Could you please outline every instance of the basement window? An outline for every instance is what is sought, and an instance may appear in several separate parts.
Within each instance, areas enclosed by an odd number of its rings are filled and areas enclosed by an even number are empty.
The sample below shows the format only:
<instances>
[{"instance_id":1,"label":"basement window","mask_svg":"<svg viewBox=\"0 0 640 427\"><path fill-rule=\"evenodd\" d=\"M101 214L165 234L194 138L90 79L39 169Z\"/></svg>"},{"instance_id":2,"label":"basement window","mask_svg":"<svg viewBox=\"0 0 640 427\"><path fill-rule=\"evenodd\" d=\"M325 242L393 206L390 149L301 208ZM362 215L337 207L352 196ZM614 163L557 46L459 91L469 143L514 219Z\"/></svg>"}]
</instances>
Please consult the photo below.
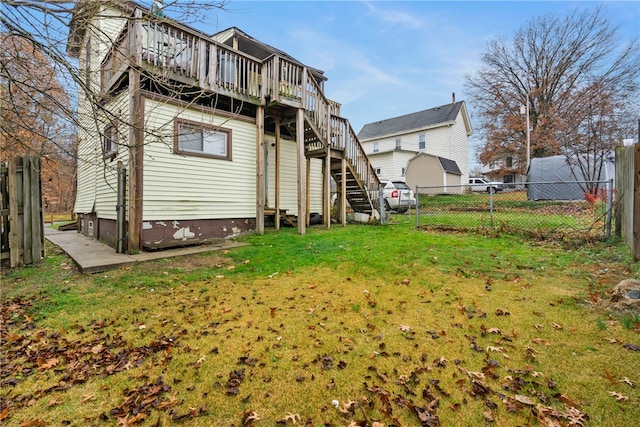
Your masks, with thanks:
<instances>
[{"instance_id":1,"label":"basement window","mask_svg":"<svg viewBox=\"0 0 640 427\"><path fill-rule=\"evenodd\" d=\"M231 160L231 140L232 130L204 124L180 120L176 120L175 125L174 152L178 154L190 155L222 159L227 160Z\"/></svg>"}]
</instances>

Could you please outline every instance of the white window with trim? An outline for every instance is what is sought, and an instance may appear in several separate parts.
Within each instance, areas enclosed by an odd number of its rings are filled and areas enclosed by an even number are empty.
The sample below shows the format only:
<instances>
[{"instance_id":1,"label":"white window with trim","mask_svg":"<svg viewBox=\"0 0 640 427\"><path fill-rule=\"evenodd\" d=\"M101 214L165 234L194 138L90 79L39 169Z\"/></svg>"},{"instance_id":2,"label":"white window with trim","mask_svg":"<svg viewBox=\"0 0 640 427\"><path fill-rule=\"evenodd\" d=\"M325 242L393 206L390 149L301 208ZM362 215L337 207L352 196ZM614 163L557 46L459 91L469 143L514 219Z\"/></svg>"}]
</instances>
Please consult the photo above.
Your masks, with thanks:
<instances>
[{"instance_id":1,"label":"white window with trim","mask_svg":"<svg viewBox=\"0 0 640 427\"><path fill-rule=\"evenodd\" d=\"M174 152L179 154L200 156L231 160L231 141L232 131L229 129L182 120L176 120L175 125Z\"/></svg>"},{"instance_id":2,"label":"white window with trim","mask_svg":"<svg viewBox=\"0 0 640 427\"><path fill-rule=\"evenodd\" d=\"M395 148L396 150L400 150L401 148L401 138L396 138L395 143Z\"/></svg>"},{"instance_id":3,"label":"white window with trim","mask_svg":"<svg viewBox=\"0 0 640 427\"><path fill-rule=\"evenodd\" d=\"M379 142L374 142L373 145L373 152L375 153L379 152Z\"/></svg>"},{"instance_id":4,"label":"white window with trim","mask_svg":"<svg viewBox=\"0 0 640 427\"><path fill-rule=\"evenodd\" d=\"M425 150L426 148L426 134L419 134L418 149L421 150Z\"/></svg>"},{"instance_id":5,"label":"white window with trim","mask_svg":"<svg viewBox=\"0 0 640 427\"><path fill-rule=\"evenodd\" d=\"M381 168L377 167L379 168L375 168L375 172L379 177L381 174Z\"/></svg>"}]
</instances>

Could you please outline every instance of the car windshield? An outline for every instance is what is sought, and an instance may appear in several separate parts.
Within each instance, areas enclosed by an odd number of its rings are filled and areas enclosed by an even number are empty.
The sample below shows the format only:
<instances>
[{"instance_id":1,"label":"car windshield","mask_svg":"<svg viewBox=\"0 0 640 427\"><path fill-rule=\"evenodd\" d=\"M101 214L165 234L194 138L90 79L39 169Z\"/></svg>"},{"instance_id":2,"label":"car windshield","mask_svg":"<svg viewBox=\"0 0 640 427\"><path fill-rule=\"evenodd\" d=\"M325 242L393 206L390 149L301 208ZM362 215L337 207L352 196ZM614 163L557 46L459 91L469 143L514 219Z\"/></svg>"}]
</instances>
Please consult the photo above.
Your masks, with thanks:
<instances>
[{"instance_id":1,"label":"car windshield","mask_svg":"<svg viewBox=\"0 0 640 427\"><path fill-rule=\"evenodd\" d=\"M399 181L393 181L393 183L396 189L405 190L410 190L410 188L405 182Z\"/></svg>"}]
</instances>

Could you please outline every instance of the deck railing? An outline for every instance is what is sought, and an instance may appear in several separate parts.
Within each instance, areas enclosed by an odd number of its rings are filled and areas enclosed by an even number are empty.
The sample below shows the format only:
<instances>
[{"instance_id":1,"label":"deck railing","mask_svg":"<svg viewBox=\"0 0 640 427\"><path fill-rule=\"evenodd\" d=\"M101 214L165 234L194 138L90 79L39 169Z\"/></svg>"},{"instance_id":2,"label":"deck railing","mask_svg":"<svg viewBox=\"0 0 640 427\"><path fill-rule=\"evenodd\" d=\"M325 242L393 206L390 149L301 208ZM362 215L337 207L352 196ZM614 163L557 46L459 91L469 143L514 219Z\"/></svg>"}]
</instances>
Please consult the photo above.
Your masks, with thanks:
<instances>
[{"instance_id":1,"label":"deck railing","mask_svg":"<svg viewBox=\"0 0 640 427\"><path fill-rule=\"evenodd\" d=\"M328 142L332 148L343 151L367 189L378 188L378 178L348 121L340 116L340 104L326 98L320 85L306 67L274 54L263 61L217 42L195 31L174 22L162 21L151 18L131 21L123 30L101 64L101 83L103 91L108 91L130 65L152 67L154 72L162 76L185 81L207 90L211 90L261 105L274 101L305 109L307 118L313 125L320 139Z\"/></svg>"},{"instance_id":2,"label":"deck railing","mask_svg":"<svg viewBox=\"0 0 640 427\"><path fill-rule=\"evenodd\" d=\"M378 188L379 182L377 175L348 120L335 114L334 111L339 110L339 105L327 99L315 80L307 74L305 90L306 97L304 105L307 119L312 122L323 139L328 139L331 149L343 151L362 183L370 190Z\"/></svg>"}]
</instances>

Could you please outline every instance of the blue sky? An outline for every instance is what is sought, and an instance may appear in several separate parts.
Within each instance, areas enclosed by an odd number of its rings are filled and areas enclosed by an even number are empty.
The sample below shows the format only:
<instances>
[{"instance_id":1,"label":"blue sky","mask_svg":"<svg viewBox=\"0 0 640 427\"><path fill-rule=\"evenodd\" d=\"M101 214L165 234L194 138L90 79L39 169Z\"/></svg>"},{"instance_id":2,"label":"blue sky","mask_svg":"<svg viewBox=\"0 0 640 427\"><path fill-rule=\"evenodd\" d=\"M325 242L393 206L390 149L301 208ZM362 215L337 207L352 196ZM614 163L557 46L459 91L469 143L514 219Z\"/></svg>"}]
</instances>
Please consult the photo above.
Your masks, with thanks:
<instances>
[{"instance_id":1,"label":"blue sky","mask_svg":"<svg viewBox=\"0 0 640 427\"><path fill-rule=\"evenodd\" d=\"M369 1L257 1L231 0L226 9L209 18L207 25L194 25L209 34L234 26L262 41L288 53L307 65L323 70L328 78L325 88L328 97L342 104L341 115L350 121L355 131L359 132L364 124L450 103L454 91L458 101L466 100L463 86L464 74L473 74L479 66L480 57L488 42L498 37L512 38L515 32L533 18L551 13L563 16L576 9L592 9L602 5L612 24L621 26L621 34L627 38L640 37L640 1ZM475 147L480 141L471 137L470 161L474 159ZM473 105L468 104L470 111L473 126Z\"/></svg>"}]
</instances>

